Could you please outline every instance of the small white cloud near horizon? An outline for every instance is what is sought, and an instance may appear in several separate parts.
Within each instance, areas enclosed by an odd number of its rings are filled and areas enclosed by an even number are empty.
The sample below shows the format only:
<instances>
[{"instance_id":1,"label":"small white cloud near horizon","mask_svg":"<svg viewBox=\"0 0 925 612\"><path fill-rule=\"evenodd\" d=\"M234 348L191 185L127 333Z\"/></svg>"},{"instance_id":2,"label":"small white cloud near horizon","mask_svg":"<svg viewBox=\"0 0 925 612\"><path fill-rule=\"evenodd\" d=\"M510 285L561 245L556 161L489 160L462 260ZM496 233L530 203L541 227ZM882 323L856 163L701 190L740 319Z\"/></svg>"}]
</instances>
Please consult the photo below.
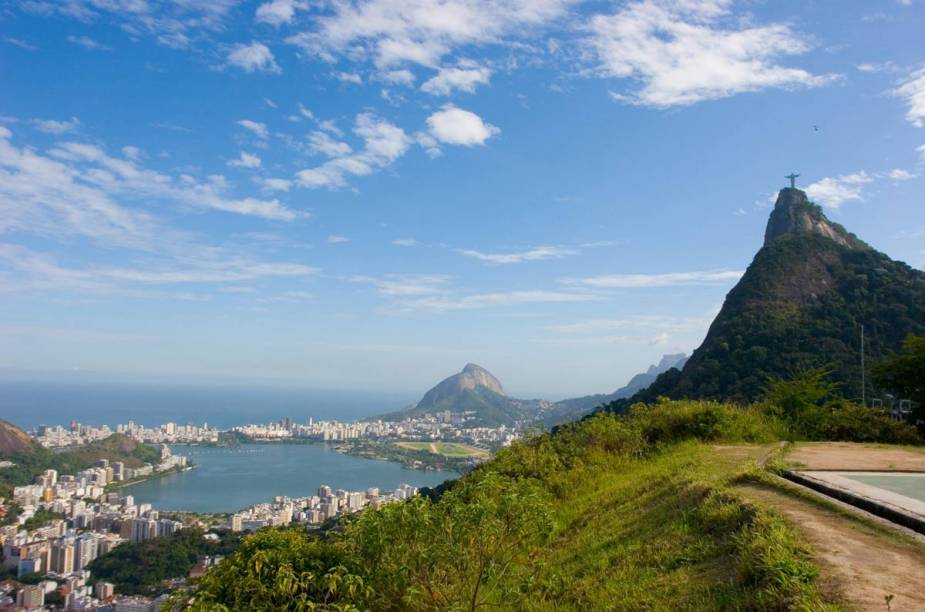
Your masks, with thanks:
<instances>
[{"instance_id":1,"label":"small white cloud near horizon","mask_svg":"<svg viewBox=\"0 0 925 612\"><path fill-rule=\"evenodd\" d=\"M416 239L410 238L404 238L402 239L396 239L392 241L392 244L396 246L407 247L412 247L421 245Z\"/></svg>"},{"instance_id":2,"label":"small white cloud near horizon","mask_svg":"<svg viewBox=\"0 0 925 612\"><path fill-rule=\"evenodd\" d=\"M721 284L738 281L745 272L742 270L721 270L717 271L704 271L652 274L624 274L604 275L580 278L564 279L559 281L564 284L583 286L596 289L622 289Z\"/></svg>"},{"instance_id":3,"label":"small white cloud near horizon","mask_svg":"<svg viewBox=\"0 0 925 612\"><path fill-rule=\"evenodd\" d=\"M492 264L512 264L551 259L560 259L569 256L579 254L578 250L555 246L539 246L520 252L498 253L485 253L475 250L465 250L459 251L462 255L480 260Z\"/></svg>"},{"instance_id":4,"label":"small white cloud near horizon","mask_svg":"<svg viewBox=\"0 0 925 612\"><path fill-rule=\"evenodd\" d=\"M227 56L227 65L239 68L248 73L260 72L273 73L282 73L281 67L276 63L274 55L268 47L260 42L255 41L248 45L241 43L233 45Z\"/></svg>"},{"instance_id":5,"label":"small white cloud near horizon","mask_svg":"<svg viewBox=\"0 0 925 612\"><path fill-rule=\"evenodd\" d=\"M79 119L75 117L71 117L71 119L62 121L56 120L31 119L30 124L36 129L45 133L57 135L68 133L75 131L80 127L81 123Z\"/></svg>"},{"instance_id":6,"label":"small white cloud near horizon","mask_svg":"<svg viewBox=\"0 0 925 612\"><path fill-rule=\"evenodd\" d=\"M238 158L227 161L227 166L253 169L258 168L262 165L262 161L258 156L244 152L241 152Z\"/></svg>"},{"instance_id":7,"label":"small white cloud near horizon","mask_svg":"<svg viewBox=\"0 0 925 612\"><path fill-rule=\"evenodd\" d=\"M340 244L350 242L350 238L340 235L329 235L327 239L327 243L332 244Z\"/></svg>"}]
</instances>

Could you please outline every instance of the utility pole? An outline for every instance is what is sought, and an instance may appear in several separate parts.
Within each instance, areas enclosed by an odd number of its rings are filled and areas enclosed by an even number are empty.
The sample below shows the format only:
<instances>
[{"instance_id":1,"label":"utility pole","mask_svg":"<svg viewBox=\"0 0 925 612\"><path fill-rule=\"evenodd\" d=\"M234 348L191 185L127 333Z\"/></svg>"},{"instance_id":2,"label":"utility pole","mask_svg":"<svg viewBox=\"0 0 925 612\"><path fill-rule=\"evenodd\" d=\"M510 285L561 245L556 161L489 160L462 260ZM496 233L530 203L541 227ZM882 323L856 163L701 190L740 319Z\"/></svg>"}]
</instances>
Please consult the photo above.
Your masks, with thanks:
<instances>
[{"instance_id":1,"label":"utility pole","mask_svg":"<svg viewBox=\"0 0 925 612\"><path fill-rule=\"evenodd\" d=\"M862 323L860 326L861 340L861 367L862 389L862 405L866 408L866 381L865 358L864 335L864 327Z\"/></svg>"}]
</instances>

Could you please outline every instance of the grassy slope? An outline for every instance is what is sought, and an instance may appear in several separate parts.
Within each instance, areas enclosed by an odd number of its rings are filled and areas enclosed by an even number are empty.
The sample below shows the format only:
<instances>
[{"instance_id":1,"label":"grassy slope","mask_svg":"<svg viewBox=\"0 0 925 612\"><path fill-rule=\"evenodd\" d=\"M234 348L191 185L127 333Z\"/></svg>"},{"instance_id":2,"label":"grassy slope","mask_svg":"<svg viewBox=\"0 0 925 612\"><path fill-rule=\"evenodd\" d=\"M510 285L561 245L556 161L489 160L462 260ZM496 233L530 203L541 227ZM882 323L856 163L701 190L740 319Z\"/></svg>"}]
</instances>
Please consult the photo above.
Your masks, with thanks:
<instances>
[{"instance_id":1,"label":"grassy slope","mask_svg":"<svg viewBox=\"0 0 925 612\"><path fill-rule=\"evenodd\" d=\"M437 501L418 500L366 512L337 533L317 541L303 532L261 532L247 539L241 551L208 576L197 595L200 610L221 602L234 608L295 609L296 597L379 610L508 609L544 610L599 609L832 609L833 605L816 585L817 569L795 530L778 515L744 501L734 484L757 470L755 461L776 447L784 432L783 424L759 410L696 402L674 402L637 410L625 418L601 414L556 433L513 445L459 481ZM495 545L502 554L489 553L485 572L479 580L473 566ZM328 589L328 577L354 585L354 591Z\"/></svg>"}]
</instances>

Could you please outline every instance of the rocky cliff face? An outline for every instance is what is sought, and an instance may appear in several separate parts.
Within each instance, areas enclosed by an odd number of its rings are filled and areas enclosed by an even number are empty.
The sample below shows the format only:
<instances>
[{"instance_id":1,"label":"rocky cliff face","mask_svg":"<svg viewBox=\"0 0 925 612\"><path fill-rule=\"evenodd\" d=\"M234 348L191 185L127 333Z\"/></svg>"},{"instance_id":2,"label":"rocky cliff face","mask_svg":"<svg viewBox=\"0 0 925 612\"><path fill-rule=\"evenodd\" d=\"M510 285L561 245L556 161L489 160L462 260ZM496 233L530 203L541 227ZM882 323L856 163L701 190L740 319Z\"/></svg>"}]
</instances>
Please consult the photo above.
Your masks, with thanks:
<instances>
[{"instance_id":1,"label":"rocky cliff face","mask_svg":"<svg viewBox=\"0 0 925 612\"><path fill-rule=\"evenodd\" d=\"M446 399L451 398L465 391L471 391L481 387L503 396L504 390L499 380L485 369L473 363L468 363L461 372L445 379L426 393L418 404L417 408L427 408L436 406Z\"/></svg>"},{"instance_id":2,"label":"rocky cliff face","mask_svg":"<svg viewBox=\"0 0 925 612\"><path fill-rule=\"evenodd\" d=\"M798 234L815 234L826 237L840 245L852 248L857 248L864 245L840 226L829 221L819 207L809 202L805 192L792 188L785 188L780 191L766 228L764 244L766 246L779 236Z\"/></svg>"}]
</instances>

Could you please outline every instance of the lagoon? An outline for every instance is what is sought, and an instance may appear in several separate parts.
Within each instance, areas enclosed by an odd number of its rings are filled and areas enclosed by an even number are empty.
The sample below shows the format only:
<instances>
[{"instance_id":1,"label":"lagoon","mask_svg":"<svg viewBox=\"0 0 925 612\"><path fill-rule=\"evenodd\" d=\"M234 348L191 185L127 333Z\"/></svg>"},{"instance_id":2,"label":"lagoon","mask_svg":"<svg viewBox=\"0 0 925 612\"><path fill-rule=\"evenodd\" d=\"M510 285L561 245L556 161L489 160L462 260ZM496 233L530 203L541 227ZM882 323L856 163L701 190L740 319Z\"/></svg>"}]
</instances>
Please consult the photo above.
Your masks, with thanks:
<instances>
[{"instance_id":1,"label":"lagoon","mask_svg":"<svg viewBox=\"0 0 925 612\"><path fill-rule=\"evenodd\" d=\"M120 493L134 496L136 503L151 503L155 509L201 512L234 512L257 503L272 501L275 496L303 497L316 494L318 486L326 484L335 489L364 490L370 487L391 490L404 483L419 487L436 485L459 476L451 471L425 471L408 469L397 463L349 456L335 451L332 446L324 444L296 444L264 443L260 444L245 444L235 448L217 448L181 445L171 446L174 454L186 455L196 465L193 469L148 480L124 487Z\"/></svg>"}]
</instances>

